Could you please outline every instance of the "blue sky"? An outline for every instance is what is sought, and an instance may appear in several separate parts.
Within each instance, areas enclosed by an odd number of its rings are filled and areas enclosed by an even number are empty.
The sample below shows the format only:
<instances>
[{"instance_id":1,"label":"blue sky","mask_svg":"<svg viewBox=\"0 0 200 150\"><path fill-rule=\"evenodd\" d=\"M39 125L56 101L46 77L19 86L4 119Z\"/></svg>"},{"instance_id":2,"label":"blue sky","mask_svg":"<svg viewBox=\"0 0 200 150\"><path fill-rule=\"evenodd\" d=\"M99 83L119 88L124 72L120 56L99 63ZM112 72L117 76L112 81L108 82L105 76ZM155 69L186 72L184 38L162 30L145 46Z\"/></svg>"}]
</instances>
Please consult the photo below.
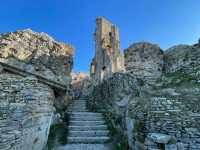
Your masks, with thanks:
<instances>
[{"instance_id":1,"label":"blue sky","mask_svg":"<svg viewBox=\"0 0 200 150\"><path fill-rule=\"evenodd\" d=\"M32 29L39 32L45 32L53 36L56 40L65 42L73 45L76 49L74 60L74 71L82 71L87 72L92 58L94 55L94 44L93 33L95 29L95 18L98 16L102 16L110 20L120 28L121 47L122 51L133 43L140 41L148 41L154 43L159 44L161 48L165 49L177 44L194 44L200 37L200 0L2 0L0 6L0 32L8 32L28 28Z\"/></svg>"}]
</instances>

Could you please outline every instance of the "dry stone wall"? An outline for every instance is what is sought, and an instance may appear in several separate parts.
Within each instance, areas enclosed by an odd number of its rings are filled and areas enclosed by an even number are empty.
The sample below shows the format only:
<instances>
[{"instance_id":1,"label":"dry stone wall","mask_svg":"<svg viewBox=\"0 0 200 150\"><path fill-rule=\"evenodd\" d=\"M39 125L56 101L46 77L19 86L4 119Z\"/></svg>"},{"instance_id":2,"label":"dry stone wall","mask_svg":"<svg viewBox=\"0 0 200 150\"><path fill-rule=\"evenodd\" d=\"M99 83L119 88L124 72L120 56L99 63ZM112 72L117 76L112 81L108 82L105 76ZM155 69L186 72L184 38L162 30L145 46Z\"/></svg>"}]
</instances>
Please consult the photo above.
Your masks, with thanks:
<instances>
[{"instance_id":1,"label":"dry stone wall","mask_svg":"<svg viewBox=\"0 0 200 150\"><path fill-rule=\"evenodd\" d=\"M178 45L171 48L165 51L165 71L168 72L174 72L180 69L184 69L188 72L192 73L194 71L198 69L199 71L200 61L200 49L199 42L198 44L192 45Z\"/></svg>"},{"instance_id":2,"label":"dry stone wall","mask_svg":"<svg viewBox=\"0 0 200 150\"><path fill-rule=\"evenodd\" d=\"M163 67L164 64L163 59L163 52L160 47L154 44L146 43L135 43L125 50L125 64L126 72L137 78L139 78L147 82L153 81L162 75Z\"/></svg>"},{"instance_id":3,"label":"dry stone wall","mask_svg":"<svg viewBox=\"0 0 200 150\"><path fill-rule=\"evenodd\" d=\"M70 95L71 71L73 64L73 48L70 46L56 41L51 37L44 33L38 33L28 29L20 31L7 33L0 35L0 61L23 71L29 72L33 74L32 76L28 75L24 77L20 76L0 65L0 149L7 150L42 150L46 145L48 139L50 126L54 123L56 119L59 120L55 107L61 110L65 108L71 98ZM35 75L37 75L44 78L49 81L53 81L55 84L60 83L66 87L66 91L57 89L52 86L48 86L45 82L40 82L41 80L37 79Z\"/></svg>"},{"instance_id":4,"label":"dry stone wall","mask_svg":"<svg viewBox=\"0 0 200 150\"><path fill-rule=\"evenodd\" d=\"M53 91L49 87L38 82L36 78L32 77L28 77L24 78L16 75L6 73L2 73L0 76L0 132L1 130L0 139L0 149L7 150L26 150L30 149L37 150L41 150L45 147L47 140L52 117L55 110L53 107L54 95Z\"/></svg>"},{"instance_id":5,"label":"dry stone wall","mask_svg":"<svg viewBox=\"0 0 200 150\"><path fill-rule=\"evenodd\" d=\"M137 78L141 79L147 83L155 83L156 79L167 73L175 72L181 69L183 69L189 73L190 74L192 74L198 72L200 68L199 69L200 63L199 65L200 59L200 47L198 42L198 44L190 45L178 45L168 49L164 51L158 46L157 45L145 42L140 42L142 43L136 43L132 45L124 51L125 55L125 64L126 72L131 75Z\"/></svg>"},{"instance_id":6,"label":"dry stone wall","mask_svg":"<svg viewBox=\"0 0 200 150\"><path fill-rule=\"evenodd\" d=\"M114 74L113 77L94 87L90 97L89 105L91 109L98 111L104 111L107 119L111 122L115 132L118 136L113 136L125 140L118 142L126 143L123 148L126 149L143 150L155 149L160 150L164 149L169 150L195 150L200 149L199 144L200 135L199 118L200 114L199 105L199 96L200 87L198 83L185 72L177 72L163 77L152 86L145 86L137 79L127 74ZM179 77L180 74L182 78Z\"/></svg>"}]
</instances>

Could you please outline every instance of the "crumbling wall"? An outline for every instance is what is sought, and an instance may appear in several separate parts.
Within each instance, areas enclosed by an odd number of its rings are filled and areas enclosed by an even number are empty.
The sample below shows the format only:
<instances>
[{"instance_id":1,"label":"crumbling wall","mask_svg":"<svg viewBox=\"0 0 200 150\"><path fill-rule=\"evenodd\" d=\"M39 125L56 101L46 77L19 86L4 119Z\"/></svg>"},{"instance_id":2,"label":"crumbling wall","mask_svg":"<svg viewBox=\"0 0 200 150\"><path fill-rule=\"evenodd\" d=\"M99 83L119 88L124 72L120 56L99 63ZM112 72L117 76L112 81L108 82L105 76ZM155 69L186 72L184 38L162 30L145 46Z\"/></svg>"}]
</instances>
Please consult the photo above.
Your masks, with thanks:
<instances>
[{"instance_id":1,"label":"crumbling wall","mask_svg":"<svg viewBox=\"0 0 200 150\"><path fill-rule=\"evenodd\" d=\"M124 70L124 66L123 57L120 53L120 44L119 33L117 27L115 26L107 20L103 18L97 18L96 21L96 26L97 24L96 30L94 34L95 40L95 56L92 61L91 66L90 72L92 79L99 81L100 81L111 76L113 72L119 72Z\"/></svg>"},{"instance_id":2,"label":"crumbling wall","mask_svg":"<svg viewBox=\"0 0 200 150\"><path fill-rule=\"evenodd\" d=\"M34 32L29 29L25 30L1 34L0 37L0 62L4 62L30 72L33 73L38 74L44 77L67 85L71 82L71 78L70 74L73 66L73 54L74 48L69 45L64 44L56 41L51 37L45 33L40 33Z\"/></svg>"},{"instance_id":3,"label":"crumbling wall","mask_svg":"<svg viewBox=\"0 0 200 150\"><path fill-rule=\"evenodd\" d=\"M198 44L192 45L180 45L174 46L165 51L165 73L174 72L180 69L186 69L184 70L191 73L193 72L200 69L200 49L199 42Z\"/></svg>"},{"instance_id":4,"label":"crumbling wall","mask_svg":"<svg viewBox=\"0 0 200 150\"><path fill-rule=\"evenodd\" d=\"M132 129L131 132L127 132L127 125L129 125L125 122L128 120L128 116L127 112L131 97L132 98L138 94L137 83L136 79L135 79L131 76L127 74L118 73L114 73L112 77L107 80L102 81L102 83L93 86L89 94L89 99L87 104L89 108L93 111L100 111L104 112L105 117L107 121L108 126L112 136L112 140L114 141L114 145L116 146L116 149L128 149L128 142L127 137L131 137L130 139L131 143L133 139L131 135L132 135Z\"/></svg>"},{"instance_id":5,"label":"crumbling wall","mask_svg":"<svg viewBox=\"0 0 200 150\"><path fill-rule=\"evenodd\" d=\"M136 150L161 149L172 150L190 150L199 149L199 140L200 136L199 117L200 113L199 106L199 96L200 87L198 82L194 82L195 78L185 72L176 72L173 74L168 74L164 77L160 78L160 80L155 82L155 84L151 86L145 86L141 81L136 79L128 74L115 74L110 78L95 86L90 96L89 107L94 110L104 112L109 124L112 123L111 130L115 134L114 138L118 138L116 145L120 143L121 147L124 149L128 149L128 148ZM182 76L180 79L179 75Z\"/></svg>"},{"instance_id":6,"label":"crumbling wall","mask_svg":"<svg viewBox=\"0 0 200 150\"><path fill-rule=\"evenodd\" d=\"M163 59L164 54L160 47L154 44L146 43L141 43L143 42L139 43L135 43L125 50L125 64L126 72L135 77L144 80L145 82L149 82L153 81L162 75L163 67L164 64Z\"/></svg>"},{"instance_id":7,"label":"crumbling wall","mask_svg":"<svg viewBox=\"0 0 200 150\"><path fill-rule=\"evenodd\" d=\"M30 30L23 30L21 31L13 32L0 35L0 61L23 71L29 72L33 74L33 76L22 77L8 70L0 65L0 132L1 130L0 139L0 149L19 150L26 150L30 149L37 150L42 150L46 145L48 138L50 125L56 120L57 113L55 107L62 109L66 107L70 99L69 95L69 89L71 81L71 71L73 64L73 48L70 46L56 41L47 34L34 32ZM66 86L66 93L62 90L51 87L42 82L34 76L34 74L44 78L47 80L55 81L55 84L59 83Z\"/></svg>"}]
</instances>

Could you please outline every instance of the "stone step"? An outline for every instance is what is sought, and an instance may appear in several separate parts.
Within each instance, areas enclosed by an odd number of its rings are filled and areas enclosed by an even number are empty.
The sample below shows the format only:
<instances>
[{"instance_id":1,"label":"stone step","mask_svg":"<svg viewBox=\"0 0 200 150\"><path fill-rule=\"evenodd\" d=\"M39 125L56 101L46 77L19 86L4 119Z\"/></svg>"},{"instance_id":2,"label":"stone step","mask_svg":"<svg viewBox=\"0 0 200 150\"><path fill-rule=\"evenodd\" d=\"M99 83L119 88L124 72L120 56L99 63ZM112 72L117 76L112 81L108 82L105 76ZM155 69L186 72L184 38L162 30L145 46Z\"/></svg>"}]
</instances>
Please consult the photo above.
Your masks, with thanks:
<instances>
[{"instance_id":1,"label":"stone step","mask_svg":"<svg viewBox=\"0 0 200 150\"><path fill-rule=\"evenodd\" d=\"M86 109L86 106L69 106L68 109L74 108L77 109L82 108Z\"/></svg>"},{"instance_id":2,"label":"stone step","mask_svg":"<svg viewBox=\"0 0 200 150\"><path fill-rule=\"evenodd\" d=\"M83 105L84 105L85 107L86 103L80 102L79 103L75 103L68 105L70 106Z\"/></svg>"},{"instance_id":3,"label":"stone step","mask_svg":"<svg viewBox=\"0 0 200 150\"><path fill-rule=\"evenodd\" d=\"M101 121L105 119L101 116L101 117L85 116L76 116L74 117L70 117L70 121L71 120L77 121L75 120L80 121Z\"/></svg>"},{"instance_id":4,"label":"stone step","mask_svg":"<svg viewBox=\"0 0 200 150\"><path fill-rule=\"evenodd\" d=\"M86 104L86 101L84 100L76 100L71 103L80 102L85 102Z\"/></svg>"},{"instance_id":5,"label":"stone step","mask_svg":"<svg viewBox=\"0 0 200 150\"><path fill-rule=\"evenodd\" d=\"M76 112L90 112L88 110L84 110L78 109L80 110L76 110ZM69 114L75 111L73 110L67 110L67 111Z\"/></svg>"},{"instance_id":6,"label":"stone step","mask_svg":"<svg viewBox=\"0 0 200 150\"><path fill-rule=\"evenodd\" d=\"M81 102L86 103L86 101L84 100L75 100L77 101L73 101L73 103Z\"/></svg>"},{"instance_id":7,"label":"stone step","mask_svg":"<svg viewBox=\"0 0 200 150\"><path fill-rule=\"evenodd\" d=\"M75 126L77 125L82 126L90 126L103 125L105 124L105 121L71 121L70 119L69 123L70 125L74 125Z\"/></svg>"},{"instance_id":8,"label":"stone step","mask_svg":"<svg viewBox=\"0 0 200 150\"><path fill-rule=\"evenodd\" d=\"M70 118L68 129L69 129L68 141L69 145L73 145L73 143L76 145L91 143L89 144L92 145L102 144L106 142L110 139L108 135L109 135L109 131L108 131L106 123L102 114L103 113L90 112L87 108L86 101L85 99L79 100L75 100L72 104L70 104L67 111ZM97 150L95 146L93 150ZM82 150L82 148L80 149L76 149L78 150ZM68 148L71 150L70 147Z\"/></svg>"},{"instance_id":9,"label":"stone step","mask_svg":"<svg viewBox=\"0 0 200 150\"><path fill-rule=\"evenodd\" d=\"M69 131L69 136L72 137L91 137L104 136L108 136L109 132L108 130L91 130L89 131Z\"/></svg>"},{"instance_id":10,"label":"stone step","mask_svg":"<svg viewBox=\"0 0 200 150\"><path fill-rule=\"evenodd\" d=\"M86 101L75 101L71 104L80 104L78 103L82 104L86 104Z\"/></svg>"},{"instance_id":11,"label":"stone step","mask_svg":"<svg viewBox=\"0 0 200 150\"><path fill-rule=\"evenodd\" d=\"M107 130L107 126L105 125L90 126L74 126L70 125L69 127L68 125L69 132L70 130L77 131L82 131L95 130Z\"/></svg>"},{"instance_id":12,"label":"stone step","mask_svg":"<svg viewBox=\"0 0 200 150\"><path fill-rule=\"evenodd\" d=\"M86 107L86 104L77 104L73 105L69 105L69 107L75 107L73 106L80 107Z\"/></svg>"},{"instance_id":13,"label":"stone step","mask_svg":"<svg viewBox=\"0 0 200 150\"><path fill-rule=\"evenodd\" d=\"M99 117L104 116L100 113L86 112L82 113L84 112L74 112L70 113L71 117L84 116L86 117L87 116Z\"/></svg>"},{"instance_id":14,"label":"stone step","mask_svg":"<svg viewBox=\"0 0 200 150\"><path fill-rule=\"evenodd\" d=\"M109 145L101 144L66 144L68 145L58 147L56 150L110 150L110 149Z\"/></svg>"},{"instance_id":15,"label":"stone step","mask_svg":"<svg viewBox=\"0 0 200 150\"><path fill-rule=\"evenodd\" d=\"M68 107L68 109L88 109L85 107Z\"/></svg>"},{"instance_id":16,"label":"stone step","mask_svg":"<svg viewBox=\"0 0 200 150\"><path fill-rule=\"evenodd\" d=\"M110 138L107 136L101 136L99 137L68 137L68 143L103 143L107 142Z\"/></svg>"},{"instance_id":17,"label":"stone step","mask_svg":"<svg viewBox=\"0 0 200 150\"><path fill-rule=\"evenodd\" d=\"M86 105L86 103L84 102L76 102L72 104L69 105Z\"/></svg>"}]
</instances>

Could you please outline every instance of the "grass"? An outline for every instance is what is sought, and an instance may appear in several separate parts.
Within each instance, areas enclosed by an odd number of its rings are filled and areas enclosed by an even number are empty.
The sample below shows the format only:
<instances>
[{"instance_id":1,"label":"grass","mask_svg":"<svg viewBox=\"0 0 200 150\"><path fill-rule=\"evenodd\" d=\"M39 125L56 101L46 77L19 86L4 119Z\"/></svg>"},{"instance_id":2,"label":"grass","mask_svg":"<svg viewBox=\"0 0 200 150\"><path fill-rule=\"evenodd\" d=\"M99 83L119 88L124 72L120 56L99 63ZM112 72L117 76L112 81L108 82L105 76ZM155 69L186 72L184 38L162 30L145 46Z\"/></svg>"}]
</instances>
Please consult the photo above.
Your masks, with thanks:
<instances>
[{"instance_id":1,"label":"grass","mask_svg":"<svg viewBox=\"0 0 200 150\"><path fill-rule=\"evenodd\" d=\"M139 142L144 143L145 137L140 133L142 133L142 129L144 125L140 122L142 121L136 119L135 121L134 119L134 126L133 133L135 136L135 137Z\"/></svg>"},{"instance_id":2,"label":"grass","mask_svg":"<svg viewBox=\"0 0 200 150\"><path fill-rule=\"evenodd\" d=\"M67 127L65 123L60 123L58 124L52 125L50 128L49 136L48 137L47 148L48 150L52 150L54 146L56 139L58 139L58 142L62 145L68 144L67 143L67 138L68 132Z\"/></svg>"},{"instance_id":3,"label":"grass","mask_svg":"<svg viewBox=\"0 0 200 150\"><path fill-rule=\"evenodd\" d=\"M53 150L56 140L57 142L58 140L59 144L63 145L67 144L68 128L68 122L69 118L68 114L65 113L65 109L58 109L57 107L56 112L58 112L61 116L62 122L60 123L55 124L50 127L50 128L47 144L47 149L49 150Z\"/></svg>"},{"instance_id":4,"label":"grass","mask_svg":"<svg viewBox=\"0 0 200 150\"><path fill-rule=\"evenodd\" d=\"M177 71L172 73L168 73L166 76L167 80L169 80L168 82L164 83L164 87L172 87L176 86L175 87L183 85L189 85L194 83L192 82L196 80L196 78L190 74L187 73L183 70L181 69Z\"/></svg>"},{"instance_id":5,"label":"grass","mask_svg":"<svg viewBox=\"0 0 200 150\"><path fill-rule=\"evenodd\" d=\"M175 138L171 138L168 143L169 144L176 144L177 142Z\"/></svg>"},{"instance_id":6,"label":"grass","mask_svg":"<svg viewBox=\"0 0 200 150\"><path fill-rule=\"evenodd\" d=\"M114 114L110 112L108 112L105 114L105 118L107 123L108 128L110 132L111 139L107 142L113 142L113 144L115 148L115 150L127 150L128 148L128 141L127 136L123 134L123 131L116 127L123 124L122 123L120 120L120 118L116 118Z\"/></svg>"}]
</instances>

